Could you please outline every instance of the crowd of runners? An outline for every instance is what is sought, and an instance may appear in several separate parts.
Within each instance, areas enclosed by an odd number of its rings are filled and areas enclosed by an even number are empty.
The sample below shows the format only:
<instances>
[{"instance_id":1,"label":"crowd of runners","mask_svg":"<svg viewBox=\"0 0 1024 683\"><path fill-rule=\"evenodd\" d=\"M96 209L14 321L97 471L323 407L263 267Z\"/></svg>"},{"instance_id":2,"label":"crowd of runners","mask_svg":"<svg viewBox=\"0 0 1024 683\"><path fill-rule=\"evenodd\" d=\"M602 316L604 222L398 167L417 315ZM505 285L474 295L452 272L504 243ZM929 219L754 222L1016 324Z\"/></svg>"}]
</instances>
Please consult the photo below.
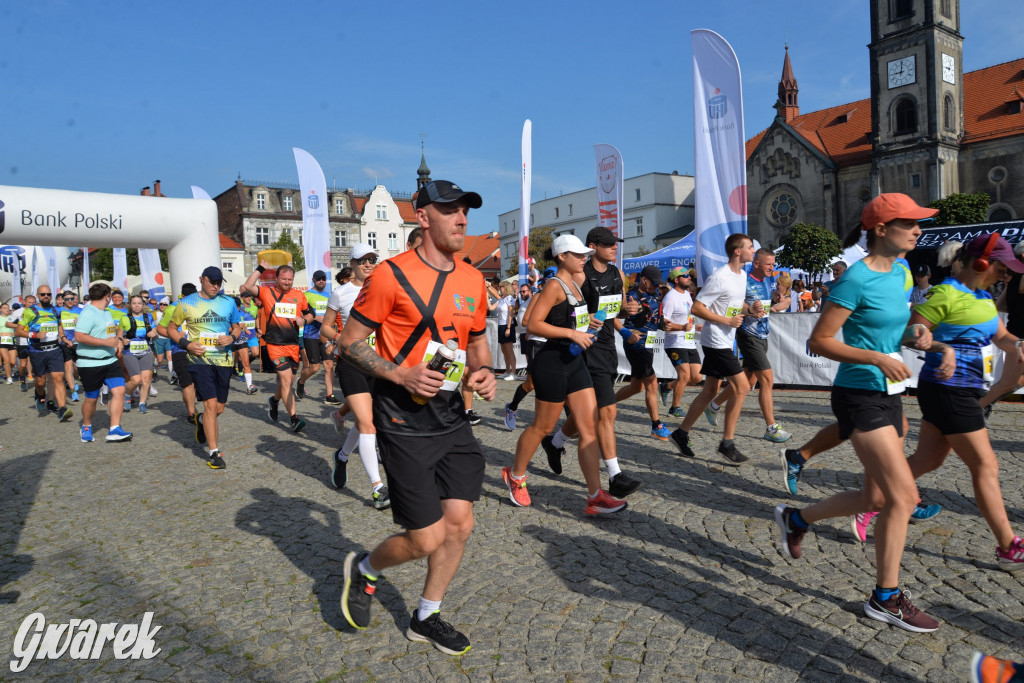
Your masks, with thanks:
<instances>
[{"instance_id":1,"label":"crowd of runners","mask_svg":"<svg viewBox=\"0 0 1024 683\"><path fill-rule=\"evenodd\" d=\"M480 498L486 462L471 427L479 422L472 399L493 400L498 380L519 381L504 411L504 428L522 432L500 475L514 506L531 506L526 466L542 450L553 473L562 474L567 442L575 438L586 498L583 515L618 514L642 484L619 463L616 439L617 404L642 392L653 438L694 459L689 432L702 418L723 430L716 457L737 468L749 461L733 440L744 400L756 386L765 440L781 444L792 438L774 418L772 369L767 355L772 315L797 309L786 277L774 286L775 255L743 234L730 235L724 245L728 260L697 288L694 270L645 268L631 285L615 265L620 238L606 228L556 237L545 257L556 264L517 287L486 282L478 270L454 257L464 245L469 211L481 207L481 196L441 180L427 183L413 199L418 223L404 253L383 261L370 245L354 244L350 263L329 292L326 273L316 270L306 293L293 288L294 268L278 265L274 280L262 279L270 264L261 263L233 298L222 291L223 273L215 265L204 268L196 283L183 284L177 299L130 296L97 282L80 303L73 291L53 292L45 285L18 305L0 307L0 355L7 383L32 392L38 413L68 423L81 403L80 440L92 442L98 402L110 412L105 441L131 440L122 422L129 412L147 413L158 371L167 372L211 469L224 469L229 461L219 446L219 423L234 380L254 394L253 366L275 373L275 393L266 400L267 418L299 432L307 425L297 407L314 395L309 382L320 381L339 440L331 446L331 484L347 487L349 459L358 451L369 501L404 529L365 552L345 558L342 612L353 627L370 624L375 588L388 568L426 556L428 576L406 635L454 655L468 651L469 639L440 617L441 604L473 528L473 502ZM868 203L847 244L866 238L868 255L854 265L835 269L809 342L810 351L840 362L831 397L835 420L802 447L779 450L779 489L795 497L806 461L849 439L864 469L863 486L802 508L781 504L774 510L782 553L795 561L803 558L802 539L822 519L846 516L861 543L873 523L877 580L863 608L867 616L915 632L935 631L940 623L912 604L898 577L909 521L931 518L942 509L921 499L914 481L955 452L970 468L979 510L994 534L996 565L1009 571L1024 567L1024 544L1011 528L1000 492L997 461L986 430L987 409L1018 386L1024 367L1024 263L1001 236L987 234L943 250L952 275L934 287L912 277L903 256L915 246L922 221L935 215L904 195L884 193ZM910 374L899 351L904 345L925 354L916 394L922 413L917 449L906 458L903 396ZM495 312L505 372L498 378L485 331L489 311ZM655 347L662 343L677 376L660 382L654 369ZM631 372L616 392L619 363L615 335L619 335ZM992 377L992 345L1006 353L1003 377ZM522 426L519 406L533 393L532 422ZM521 377L514 363L517 334L527 365ZM670 430L660 412L663 407L679 424ZM684 409L685 389L702 384ZM1006 280L997 303L988 290ZM997 313L1011 311L1005 326Z\"/></svg>"}]
</instances>

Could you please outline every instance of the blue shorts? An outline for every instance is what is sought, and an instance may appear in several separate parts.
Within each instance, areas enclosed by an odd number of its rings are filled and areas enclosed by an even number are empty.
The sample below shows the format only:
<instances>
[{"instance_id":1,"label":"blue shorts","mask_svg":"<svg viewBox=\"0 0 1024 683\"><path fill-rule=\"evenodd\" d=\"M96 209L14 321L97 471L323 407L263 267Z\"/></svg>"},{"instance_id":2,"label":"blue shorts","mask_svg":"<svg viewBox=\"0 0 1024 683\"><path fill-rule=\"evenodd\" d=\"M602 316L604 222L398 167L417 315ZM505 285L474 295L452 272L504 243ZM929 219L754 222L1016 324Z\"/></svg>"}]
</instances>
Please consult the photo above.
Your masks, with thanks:
<instances>
[{"instance_id":1,"label":"blue shorts","mask_svg":"<svg viewBox=\"0 0 1024 683\"><path fill-rule=\"evenodd\" d=\"M52 349L44 351L30 350L29 357L31 362L31 366L34 376L39 377L51 373L64 373L64 353L60 346Z\"/></svg>"},{"instance_id":2,"label":"blue shorts","mask_svg":"<svg viewBox=\"0 0 1024 683\"><path fill-rule=\"evenodd\" d=\"M157 337L154 343L155 353L158 357L163 355L172 349L171 339L164 337Z\"/></svg>"},{"instance_id":3,"label":"blue shorts","mask_svg":"<svg viewBox=\"0 0 1024 683\"><path fill-rule=\"evenodd\" d=\"M198 363L192 363L188 369L193 381L197 399L204 402L215 397L220 404L226 403L229 391L232 372L232 366L221 366Z\"/></svg>"}]
</instances>

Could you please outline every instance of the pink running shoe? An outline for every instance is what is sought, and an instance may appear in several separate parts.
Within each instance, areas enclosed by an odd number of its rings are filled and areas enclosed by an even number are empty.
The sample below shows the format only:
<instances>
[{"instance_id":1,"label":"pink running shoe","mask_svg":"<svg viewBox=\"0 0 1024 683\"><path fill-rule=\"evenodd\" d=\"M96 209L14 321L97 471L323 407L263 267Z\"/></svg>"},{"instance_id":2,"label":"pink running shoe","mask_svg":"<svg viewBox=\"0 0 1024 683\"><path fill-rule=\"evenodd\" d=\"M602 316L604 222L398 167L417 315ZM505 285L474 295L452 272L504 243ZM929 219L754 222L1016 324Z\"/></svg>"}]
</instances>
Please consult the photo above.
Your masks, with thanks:
<instances>
[{"instance_id":1,"label":"pink running shoe","mask_svg":"<svg viewBox=\"0 0 1024 683\"><path fill-rule=\"evenodd\" d=\"M867 530L871 522L878 514L878 512L866 512L854 515L851 521L851 526L854 534L861 543L866 542L867 538Z\"/></svg>"},{"instance_id":2,"label":"pink running shoe","mask_svg":"<svg viewBox=\"0 0 1024 683\"><path fill-rule=\"evenodd\" d=\"M1008 551L1004 551L997 547L996 554L998 566L1002 569L1008 571L1016 571L1024 568L1024 541L1020 536L1015 536Z\"/></svg>"},{"instance_id":3,"label":"pink running shoe","mask_svg":"<svg viewBox=\"0 0 1024 683\"><path fill-rule=\"evenodd\" d=\"M526 476L519 480L512 476L510 467L504 467L501 472L501 476L509 491L509 498L514 505L521 507L531 506L531 499L527 490L526 481Z\"/></svg>"}]
</instances>

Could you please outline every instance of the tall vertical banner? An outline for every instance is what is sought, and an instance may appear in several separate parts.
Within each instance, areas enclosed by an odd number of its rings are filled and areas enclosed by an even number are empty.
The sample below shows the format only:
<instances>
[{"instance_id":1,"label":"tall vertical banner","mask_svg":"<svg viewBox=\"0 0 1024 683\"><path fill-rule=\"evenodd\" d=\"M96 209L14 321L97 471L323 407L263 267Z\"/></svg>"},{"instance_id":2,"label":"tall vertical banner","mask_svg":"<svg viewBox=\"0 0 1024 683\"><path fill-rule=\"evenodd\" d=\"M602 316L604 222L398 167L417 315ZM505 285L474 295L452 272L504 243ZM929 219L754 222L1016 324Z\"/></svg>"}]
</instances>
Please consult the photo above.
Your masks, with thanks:
<instances>
[{"instance_id":1,"label":"tall vertical banner","mask_svg":"<svg viewBox=\"0 0 1024 683\"><path fill-rule=\"evenodd\" d=\"M193 185L191 188L192 194L194 199L203 199L210 200L211 198L209 194L202 188L198 186Z\"/></svg>"},{"instance_id":2,"label":"tall vertical banner","mask_svg":"<svg viewBox=\"0 0 1024 683\"><path fill-rule=\"evenodd\" d=\"M32 247L31 270L31 294L35 295L42 281L42 272L44 265L44 258L42 252L42 247L38 246Z\"/></svg>"},{"instance_id":3,"label":"tall vertical banner","mask_svg":"<svg viewBox=\"0 0 1024 683\"><path fill-rule=\"evenodd\" d=\"M299 179L300 191L304 202L302 208L304 255L309 286L312 290L312 273L316 270L323 269L327 274L327 291L331 289L331 262L329 240L328 202L325 178L320 166L313 156L299 148L293 148Z\"/></svg>"},{"instance_id":4,"label":"tall vertical banner","mask_svg":"<svg viewBox=\"0 0 1024 683\"><path fill-rule=\"evenodd\" d=\"M607 144L594 144L594 150L597 179L597 226L607 228L618 238L622 238L623 203L623 192L624 174L621 154L614 146ZM616 266L621 272L622 266L623 250L619 247L616 258Z\"/></svg>"},{"instance_id":5,"label":"tall vertical banner","mask_svg":"<svg viewBox=\"0 0 1024 683\"><path fill-rule=\"evenodd\" d=\"M702 287L709 274L729 261L724 246L726 238L732 233L747 233L747 197L744 128L740 68L734 51L726 40L712 30L700 29L691 32L693 59L695 148L695 225L698 284Z\"/></svg>"},{"instance_id":6,"label":"tall vertical banner","mask_svg":"<svg viewBox=\"0 0 1024 683\"><path fill-rule=\"evenodd\" d=\"M529 244L530 210L532 175L532 120L526 119L524 123L522 134L522 168L519 243L518 271L520 287L528 284L529 267Z\"/></svg>"},{"instance_id":7,"label":"tall vertical banner","mask_svg":"<svg viewBox=\"0 0 1024 683\"><path fill-rule=\"evenodd\" d=\"M85 293L84 296L88 296L88 291L91 285L90 276L89 247L85 246L82 249L83 262L82 260L82 291Z\"/></svg>"},{"instance_id":8,"label":"tall vertical banner","mask_svg":"<svg viewBox=\"0 0 1024 683\"><path fill-rule=\"evenodd\" d=\"M158 301L166 295L164 279L158 249L138 249L138 255L140 271L142 282L142 287L148 291L150 298L154 298Z\"/></svg>"},{"instance_id":9,"label":"tall vertical banner","mask_svg":"<svg viewBox=\"0 0 1024 683\"><path fill-rule=\"evenodd\" d=\"M46 266L46 278L52 292L56 294L57 292L61 291L60 278L57 266L55 247L47 246L42 248Z\"/></svg>"},{"instance_id":10,"label":"tall vertical banner","mask_svg":"<svg viewBox=\"0 0 1024 683\"><path fill-rule=\"evenodd\" d=\"M22 260L23 256L15 252L11 261L12 269L12 301L23 302L22 275Z\"/></svg>"},{"instance_id":11,"label":"tall vertical banner","mask_svg":"<svg viewBox=\"0 0 1024 683\"><path fill-rule=\"evenodd\" d=\"M120 289L127 295L127 278L128 278L125 248L113 248L112 252L113 266L113 277L112 284L114 289Z\"/></svg>"}]
</instances>

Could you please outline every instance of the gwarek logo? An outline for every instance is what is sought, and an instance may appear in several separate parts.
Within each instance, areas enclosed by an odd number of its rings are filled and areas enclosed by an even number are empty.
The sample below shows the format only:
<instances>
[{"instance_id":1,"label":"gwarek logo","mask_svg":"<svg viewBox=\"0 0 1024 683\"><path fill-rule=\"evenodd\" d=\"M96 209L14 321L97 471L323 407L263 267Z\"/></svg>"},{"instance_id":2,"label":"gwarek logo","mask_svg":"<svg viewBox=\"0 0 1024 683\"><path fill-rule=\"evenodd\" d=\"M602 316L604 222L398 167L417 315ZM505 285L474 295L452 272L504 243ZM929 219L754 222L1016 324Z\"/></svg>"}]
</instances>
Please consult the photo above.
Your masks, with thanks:
<instances>
[{"instance_id":1,"label":"gwarek logo","mask_svg":"<svg viewBox=\"0 0 1024 683\"><path fill-rule=\"evenodd\" d=\"M24 619L14 639L12 654L17 658L10 661L10 670L15 673L23 672L34 658L56 660L66 655L75 660L99 659L105 646L110 641L115 659L151 659L161 651L152 639L163 626L152 626L153 612L145 612L140 624L122 624L119 629L117 623L98 624L92 619L73 619L67 624L46 624L44 614L36 612Z\"/></svg>"},{"instance_id":2,"label":"gwarek logo","mask_svg":"<svg viewBox=\"0 0 1024 683\"><path fill-rule=\"evenodd\" d=\"M454 303L457 310L461 312L465 309L468 309L469 313L475 312L475 300L470 297L465 297L459 294L454 294Z\"/></svg>"},{"instance_id":3,"label":"gwarek logo","mask_svg":"<svg viewBox=\"0 0 1024 683\"><path fill-rule=\"evenodd\" d=\"M315 190L311 190L311 192L307 199L307 203L309 208L313 210L317 209L319 206L319 197L316 195Z\"/></svg>"},{"instance_id":4,"label":"gwarek logo","mask_svg":"<svg viewBox=\"0 0 1024 683\"><path fill-rule=\"evenodd\" d=\"M721 92L719 88L715 88L714 95L708 101L708 117L711 119L718 119L726 116L728 109L728 100L726 96L720 94Z\"/></svg>"},{"instance_id":5,"label":"gwarek logo","mask_svg":"<svg viewBox=\"0 0 1024 683\"><path fill-rule=\"evenodd\" d=\"M601 187L602 191L606 193L611 193L614 189L617 176L617 169L616 158L613 156L607 156L601 160L599 167Z\"/></svg>"},{"instance_id":6,"label":"gwarek logo","mask_svg":"<svg viewBox=\"0 0 1024 683\"><path fill-rule=\"evenodd\" d=\"M5 226L5 213L3 210L4 206L4 202L0 199L0 234L2 234L4 230Z\"/></svg>"}]
</instances>

